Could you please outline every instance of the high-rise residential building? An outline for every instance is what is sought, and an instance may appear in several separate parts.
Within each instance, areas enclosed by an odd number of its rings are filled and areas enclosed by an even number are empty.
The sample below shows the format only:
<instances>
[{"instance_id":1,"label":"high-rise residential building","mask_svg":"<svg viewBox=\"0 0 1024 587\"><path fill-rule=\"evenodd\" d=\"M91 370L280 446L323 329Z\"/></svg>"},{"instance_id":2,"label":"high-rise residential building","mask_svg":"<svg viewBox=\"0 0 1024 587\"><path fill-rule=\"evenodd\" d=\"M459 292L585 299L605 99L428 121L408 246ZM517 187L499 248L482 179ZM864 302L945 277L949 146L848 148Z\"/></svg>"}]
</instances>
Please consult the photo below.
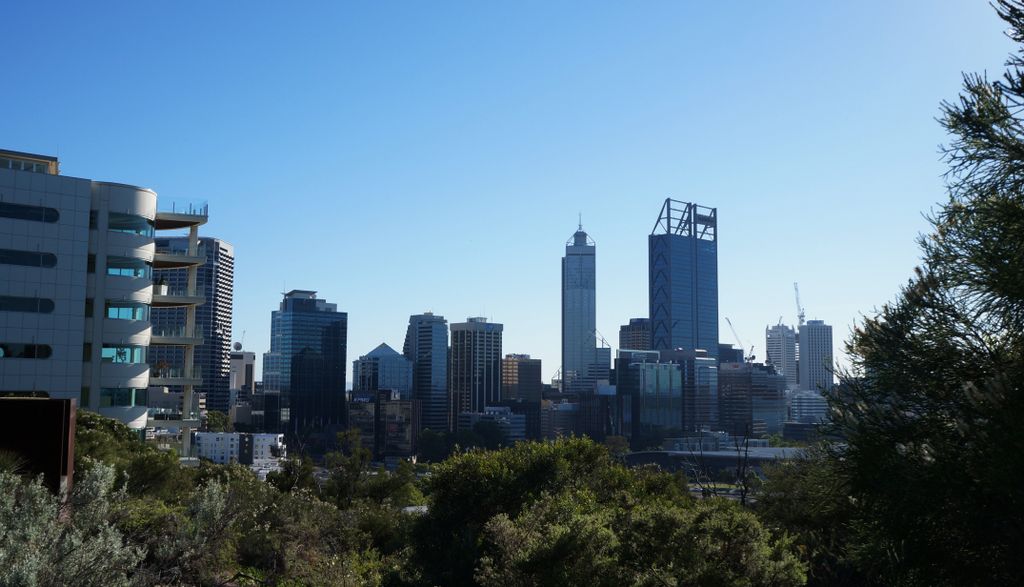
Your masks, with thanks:
<instances>
[{"instance_id":1,"label":"high-rise residential building","mask_svg":"<svg viewBox=\"0 0 1024 587\"><path fill-rule=\"evenodd\" d=\"M827 391L831 389L834 382L832 327L821 320L809 320L799 327L799 387L806 390Z\"/></svg>"},{"instance_id":2,"label":"high-rise residential building","mask_svg":"<svg viewBox=\"0 0 1024 587\"><path fill-rule=\"evenodd\" d=\"M772 365L778 373L786 378L787 389L793 390L797 389L798 376L797 363L797 333L793 328L780 323L766 328L766 350L767 354L766 363Z\"/></svg>"},{"instance_id":3,"label":"high-rise residential building","mask_svg":"<svg viewBox=\"0 0 1024 587\"><path fill-rule=\"evenodd\" d=\"M300 435L313 432L329 433L347 426L346 381L347 313L337 311L337 305L316 297L316 291L292 290L285 294L278 310L272 312L271 337L271 350L264 355L263 382L266 396L280 392L280 426L286 433Z\"/></svg>"},{"instance_id":4,"label":"high-rise residential building","mask_svg":"<svg viewBox=\"0 0 1024 587\"><path fill-rule=\"evenodd\" d=\"M413 371L412 388L413 399L420 402L422 428L436 431L449 430L448 363L448 326L444 317L427 312L423 314L410 316L409 323L403 347L403 355L412 362Z\"/></svg>"},{"instance_id":5,"label":"high-rise residential building","mask_svg":"<svg viewBox=\"0 0 1024 587\"><path fill-rule=\"evenodd\" d=\"M541 359L532 359L529 354L506 354L502 361L501 375L502 379L502 393L503 399L539 402L542 398L543 393L542 370L542 364Z\"/></svg>"},{"instance_id":6,"label":"high-rise residential building","mask_svg":"<svg viewBox=\"0 0 1024 587\"><path fill-rule=\"evenodd\" d=\"M58 158L10 151L0 151L0 382L0 392L44 392L55 398L76 398L80 406L117 419L140 431L148 422L148 386L180 385L192 406L192 386L202 382L193 368L191 353L184 353L181 362L153 371L148 360L151 345L177 344L191 349L199 342L194 332L166 333L153 330L150 320L151 307L182 306L193 309L203 302L202 293L188 287L176 291L153 285L153 268L194 267L202 263L194 248L175 255L154 248L155 230L188 230L190 243L197 244L197 228L208 220L206 206L168 207L151 189L59 175ZM196 424L196 414L187 413L169 421L183 436L182 454L188 455L188 429Z\"/></svg>"},{"instance_id":7,"label":"high-rise residential building","mask_svg":"<svg viewBox=\"0 0 1024 587\"><path fill-rule=\"evenodd\" d=\"M486 407L494 405L502 399L501 390L502 324L489 322L483 317L469 317L465 323L451 323L451 342L449 378L450 382L451 414L451 422L457 422L459 413L466 412L483 412Z\"/></svg>"},{"instance_id":8,"label":"high-rise residential building","mask_svg":"<svg viewBox=\"0 0 1024 587\"><path fill-rule=\"evenodd\" d=\"M649 307L653 350L705 350L712 358L717 358L719 338L717 259L717 209L666 199L649 239Z\"/></svg>"},{"instance_id":9,"label":"high-rise residential building","mask_svg":"<svg viewBox=\"0 0 1024 587\"><path fill-rule=\"evenodd\" d=\"M250 401L255 391L255 377L254 373L255 363L255 353L247 351L237 350L231 352L230 359L230 389L235 391L237 399L241 401ZM237 348L241 347L240 343Z\"/></svg>"},{"instance_id":10,"label":"high-rise residential building","mask_svg":"<svg viewBox=\"0 0 1024 587\"><path fill-rule=\"evenodd\" d=\"M719 407L720 429L737 436L763 437L768 434L780 434L786 417L786 378L769 365L744 362L745 363L723 363L719 365Z\"/></svg>"},{"instance_id":11,"label":"high-rise residential building","mask_svg":"<svg viewBox=\"0 0 1024 587\"><path fill-rule=\"evenodd\" d=\"M383 390L390 390L398 393L402 399L411 399L412 393L413 371L413 365L411 360L399 353L383 342L368 354L353 362L353 391L372 392Z\"/></svg>"},{"instance_id":12,"label":"high-rise residential building","mask_svg":"<svg viewBox=\"0 0 1024 587\"><path fill-rule=\"evenodd\" d=\"M595 381L592 371L596 358L596 289L595 285L596 269L595 243L583 230L581 224L566 244L565 255L562 260L562 362L561 369L562 391L572 393L593 393Z\"/></svg>"},{"instance_id":13,"label":"high-rise residential building","mask_svg":"<svg viewBox=\"0 0 1024 587\"><path fill-rule=\"evenodd\" d=\"M631 318L628 324L620 326L619 337L619 349L626 350L649 350L651 345L651 331L650 320L647 318Z\"/></svg>"},{"instance_id":14,"label":"high-rise residential building","mask_svg":"<svg viewBox=\"0 0 1024 587\"><path fill-rule=\"evenodd\" d=\"M234 247L230 244L217 238L199 237L197 253L205 261L196 267L196 287L202 294L206 303L195 308L195 321L194 334L203 341L194 348L194 364L198 369L203 383L194 390L206 395L206 408L226 413L230 406L230 377L234 268ZM151 316L154 332L180 333L186 330L188 309L184 307L154 307ZM188 287L191 268L176 266L154 270L154 282L168 285L169 290L179 290ZM175 364L181 362L185 346L165 346L151 348L150 363L154 365L160 363ZM188 236L155 238L157 251L172 254L188 253L190 245Z\"/></svg>"}]
</instances>

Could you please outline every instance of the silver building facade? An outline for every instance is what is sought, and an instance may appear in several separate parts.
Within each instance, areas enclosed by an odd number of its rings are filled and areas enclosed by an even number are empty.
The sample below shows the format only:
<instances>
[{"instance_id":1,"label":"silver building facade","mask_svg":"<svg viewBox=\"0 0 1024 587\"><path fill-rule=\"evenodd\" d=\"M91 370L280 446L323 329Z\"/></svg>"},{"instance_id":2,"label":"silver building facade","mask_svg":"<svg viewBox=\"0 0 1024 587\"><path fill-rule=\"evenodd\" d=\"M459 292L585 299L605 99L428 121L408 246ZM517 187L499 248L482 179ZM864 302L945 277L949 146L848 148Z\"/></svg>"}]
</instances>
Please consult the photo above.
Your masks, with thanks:
<instances>
[{"instance_id":1,"label":"silver building facade","mask_svg":"<svg viewBox=\"0 0 1024 587\"><path fill-rule=\"evenodd\" d=\"M403 355L413 363L413 399L419 401L421 406L421 424L423 429L442 431L449 429L448 361L448 324L444 317L427 312L423 314L410 316L403 348Z\"/></svg>"},{"instance_id":2,"label":"silver building facade","mask_svg":"<svg viewBox=\"0 0 1024 587\"><path fill-rule=\"evenodd\" d=\"M573 393L592 393L597 376L595 372L597 362L596 351L596 245L580 225L578 229L566 244L565 255L562 259L562 362L561 370L562 391Z\"/></svg>"}]
</instances>

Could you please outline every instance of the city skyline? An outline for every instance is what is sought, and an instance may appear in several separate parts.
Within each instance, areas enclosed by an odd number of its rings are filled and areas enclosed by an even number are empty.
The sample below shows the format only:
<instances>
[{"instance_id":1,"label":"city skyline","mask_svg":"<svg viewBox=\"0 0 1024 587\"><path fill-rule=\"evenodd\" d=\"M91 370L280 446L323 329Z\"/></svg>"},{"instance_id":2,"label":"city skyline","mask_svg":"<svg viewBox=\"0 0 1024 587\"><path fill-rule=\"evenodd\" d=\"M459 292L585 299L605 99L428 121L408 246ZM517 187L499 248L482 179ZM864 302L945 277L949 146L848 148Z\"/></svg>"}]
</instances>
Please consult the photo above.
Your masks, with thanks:
<instances>
[{"instance_id":1,"label":"city skyline","mask_svg":"<svg viewBox=\"0 0 1024 587\"><path fill-rule=\"evenodd\" d=\"M503 350L541 358L548 381L559 365L559 273L554 260L579 212L601 243L597 288L597 330L612 342L619 325L647 314L646 241L652 208L667 197L713 205L721 214L719 338L728 343L727 315L761 362L765 356L761 330L778 322L797 324L791 284L799 281L808 316L833 325L836 358L854 320L891 299L919 259L914 237L927 228L921 214L945 198L936 146L947 139L935 121L939 100L955 98L962 71L998 70L1010 47L986 4L878 3L843 7L810 3L748 7L741 16L726 7L653 4L643 10L615 5L562 6L515 10L482 6L385 8L322 6L317 18L254 7L244 15L223 6L206 7L201 23L184 12L155 6L87 7L71 4L42 21L27 5L12 6L2 24L4 49L28 48L54 68L43 77L31 62L11 63L10 75L35 81L0 99L9 112L53 111L50 117L6 117L0 124L7 148L61 156L65 175L148 185L168 200L207 200L212 220L203 233L234 243L238 257L233 336L259 355L271 347L268 314L290 288L314 288L351 315L350 345L364 351L382 342L399 349L409 316L428 310L456 319L482 314L506 325ZM70 43L85 25L98 33L86 46ZM146 29L154 41L137 45L131 31ZM151 87L144 100L125 89ZM305 195L317 196L307 205L290 205ZM71 97L68 84L88 87Z\"/></svg>"}]
</instances>

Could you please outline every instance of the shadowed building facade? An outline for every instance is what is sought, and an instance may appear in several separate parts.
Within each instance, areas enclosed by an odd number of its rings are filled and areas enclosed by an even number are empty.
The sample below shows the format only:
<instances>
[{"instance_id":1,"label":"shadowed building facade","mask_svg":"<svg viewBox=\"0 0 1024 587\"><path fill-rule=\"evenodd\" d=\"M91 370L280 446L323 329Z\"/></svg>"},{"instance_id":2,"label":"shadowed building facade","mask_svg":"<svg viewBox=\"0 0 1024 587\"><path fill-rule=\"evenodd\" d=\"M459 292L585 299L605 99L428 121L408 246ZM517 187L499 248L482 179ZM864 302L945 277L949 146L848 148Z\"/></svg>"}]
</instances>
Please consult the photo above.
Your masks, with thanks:
<instances>
[{"instance_id":1,"label":"shadowed building facade","mask_svg":"<svg viewBox=\"0 0 1024 587\"><path fill-rule=\"evenodd\" d=\"M498 323L488 323L485 317L471 317L464 323L452 323L451 330L450 387L452 423L458 422L458 414L465 412L483 412L486 407L495 405L502 399L501 390L501 354L503 325Z\"/></svg>"},{"instance_id":2,"label":"shadowed building facade","mask_svg":"<svg viewBox=\"0 0 1024 587\"><path fill-rule=\"evenodd\" d=\"M316 291L293 290L285 294L278 311L272 312L271 350L264 355L264 388L268 391L281 393L280 426L286 433L295 435L313 432L327 432L343 429L347 424L345 388L346 381L347 313L337 311L336 305L316 297Z\"/></svg>"},{"instance_id":3,"label":"shadowed building facade","mask_svg":"<svg viewBox=\"0 0 1024 587\"><path fill-rule=\"evenodd\" d=\"M410 316L409 323L403 347L403 355L412 362L412 391L413 399L418 401L421 408L421 423L423 428L438 431L449 430L448 361L448 324L444 317L428 312L423 314Z\"/></svg>"}]
</instances>

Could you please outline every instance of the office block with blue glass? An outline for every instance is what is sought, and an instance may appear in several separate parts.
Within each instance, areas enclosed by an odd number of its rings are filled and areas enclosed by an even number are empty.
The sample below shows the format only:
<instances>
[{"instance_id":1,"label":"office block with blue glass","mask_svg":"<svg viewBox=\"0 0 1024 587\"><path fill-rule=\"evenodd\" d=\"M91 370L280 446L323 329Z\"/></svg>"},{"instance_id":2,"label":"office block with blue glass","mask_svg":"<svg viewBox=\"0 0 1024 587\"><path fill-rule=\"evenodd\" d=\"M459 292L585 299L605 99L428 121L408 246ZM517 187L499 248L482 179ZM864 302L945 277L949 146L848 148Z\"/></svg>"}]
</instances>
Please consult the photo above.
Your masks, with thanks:
<instances>
[{"instance_id":1,"label":"office block with blue glass","mask_svg":"<svg viewBox=\"0 0 1024 587\"><path fill-rule=\"evenodd\" d=\"M717 358L718 350L717 209L666 199L654 229L649 237L649 304L652 350L705 350L711 356Z\"/></svg>"},{"instance_id":2,"label":"office block with blue glass","mask_svg":"<svg viewBox=\"0 0 1024 587\"><path fill-rule=\"evenodd\" d=\"M317 298L315 291L293 290L285 294L278 311L272 312L271 350L264 355L264 386L266 390L281 392L280 425L285 433L302 435L315 432L329 432L342 429L347 425L346 380L347 313L337 311L336 305Z\"/></svg>"}]
</instances>

